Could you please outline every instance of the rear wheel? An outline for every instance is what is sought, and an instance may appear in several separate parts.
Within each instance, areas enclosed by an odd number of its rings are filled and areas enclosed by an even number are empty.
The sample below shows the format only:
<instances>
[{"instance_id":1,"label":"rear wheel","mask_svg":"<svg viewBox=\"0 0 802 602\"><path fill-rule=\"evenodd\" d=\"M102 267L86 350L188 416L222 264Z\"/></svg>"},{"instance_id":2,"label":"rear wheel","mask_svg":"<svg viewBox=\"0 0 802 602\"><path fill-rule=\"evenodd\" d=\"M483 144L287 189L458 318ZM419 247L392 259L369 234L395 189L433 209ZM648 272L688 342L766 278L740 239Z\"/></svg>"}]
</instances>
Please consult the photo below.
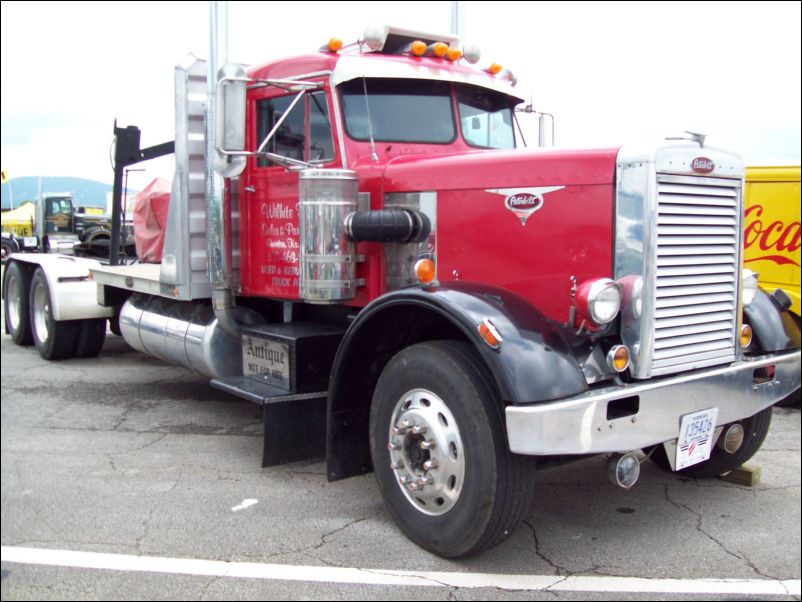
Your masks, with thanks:
<instances>
[{"instance_id":1,"label":"rear wheel","mask_svg":"<svg viewBox=\"0 0 802 602\"><path fill-rule=\"evenodd\" d=\"M29 301L31 321L30 321L34 344L42 357L49 360L63 359L71 356L75 347L79 326L78 321L56 321L53 315L50 290L44 273L40 268L35 271L31 284Z\"/></svg>"},{"instance_id":2,"label":"rear wheel","mask_svg":"<svg viewBox=\"0 0 802 602\"><path fill-rule=\"evenodd\" d=\"M708 478L718 476L731 471L745 463L758 451L766 436L770 425L772 414L772 408L770 407L753 416L725 426L717 444L713 448L709 459L681 470L676 473L694 478ZM732 453L728 453L720 444L725 431L733 424L740 424L743 428L743 441L739 448ZM650 457L653 462L666 471L671 471L671 466L663 444L643 451L648 452L654 450Z\"/></svg>"},{"instance_id":3,"label":"rear wheel","mask_svg":"<svg viewBox=\"0 0 802 602\"><path fill-rule=\"evenodd\" d=\"M7 268L5 276L4 290L5 298L5 328L17 345L29 345L33 342L30 323L29 300L28 296L31 280L30 274L16 262L12 262Z\"/></svg>"},{"instance_id":4,"label":"rear wheel","mask_svg":"<svg viewBox=\"0 0 802 602\"><path fill-rule=\"evenodd\" d=\"M375 473L386 504L401 529L417 544L444 557L463 557L478 553L498 544L510 535L528 508L534 490L533 459L509 453L506 443L503 408L487 370L474 349L466 344L450 340L417 344L400 352L385 367L375 389L370 419L371 450Z\"/></svg>"}]
</instances>

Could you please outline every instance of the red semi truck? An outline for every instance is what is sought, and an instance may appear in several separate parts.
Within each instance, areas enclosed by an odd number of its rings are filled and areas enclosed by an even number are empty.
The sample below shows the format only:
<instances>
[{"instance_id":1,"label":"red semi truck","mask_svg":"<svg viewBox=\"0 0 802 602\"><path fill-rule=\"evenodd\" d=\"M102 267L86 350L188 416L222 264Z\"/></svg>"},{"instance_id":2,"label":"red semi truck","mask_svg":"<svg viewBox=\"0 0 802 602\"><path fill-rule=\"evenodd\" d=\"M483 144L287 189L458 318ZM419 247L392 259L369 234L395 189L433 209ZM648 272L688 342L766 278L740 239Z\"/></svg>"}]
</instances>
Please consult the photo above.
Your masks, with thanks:
<instances>
[{"instance_id":1,"label":"red semi truck","mask_svg":"<svg viewBox=\"0 0 802 602\"><path fill-rule=\"evenodd\" d=\"M209 376L213 386L264 406L264 466L325 454L331 481L374 470L385 502L403 532L420 545L448 558L473 555L499 543L516 527L536 490L534 467L593 454L610 454L610 477L625 488L633 485L645 455L664 468L701 478L737 468L758 450L769 428L772 404L800 386L800 331L787 312L787 296L762 292L753 273L743 270L743 163L737 155L703 146L702 137L647 146L586 149L521 148L514 112L522 101L507 70L474 67L475 51L460 52L456 38L381 27L346 49L334 40L318 52L247 68L190 59L176 68L176 166L161 263L120 266L70 258L12 255L5 274L6 331L20 344L33 342L47 359L98 354L108 318L133 348ZM117 166L145 159L136 127L115 128Z\"/></svg>"}]
</instances>

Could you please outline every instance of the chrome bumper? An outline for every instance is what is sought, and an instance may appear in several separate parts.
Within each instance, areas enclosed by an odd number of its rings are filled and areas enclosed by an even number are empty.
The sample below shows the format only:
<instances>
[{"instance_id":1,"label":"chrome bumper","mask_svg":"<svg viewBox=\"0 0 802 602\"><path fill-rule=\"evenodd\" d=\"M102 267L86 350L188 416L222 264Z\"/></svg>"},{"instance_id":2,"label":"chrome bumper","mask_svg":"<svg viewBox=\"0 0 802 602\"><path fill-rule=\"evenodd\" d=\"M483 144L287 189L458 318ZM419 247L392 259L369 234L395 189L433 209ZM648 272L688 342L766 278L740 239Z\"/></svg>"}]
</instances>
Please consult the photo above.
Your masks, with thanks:
<instances>
[{"instance_id":1,"label":"chrome bumper","mask_svg":"<svg viewBox=\"0 0 802 602\"><path fill-rule=\"evenodd\" d=\"M522 406L506 407L506 420L510 450L515 453L530 455L582 454L629 451L677 438L682 416L711 407L719 407L718 424L722 425L751 416L781 399L800 387L800 350L785 354L763 356L680 376L594 390L565 400ZM754 377L756 369L775 366L775 380L755 384ZM621 413L627 413L624 417L610 418Z\"/></svg>"}]
</instances>

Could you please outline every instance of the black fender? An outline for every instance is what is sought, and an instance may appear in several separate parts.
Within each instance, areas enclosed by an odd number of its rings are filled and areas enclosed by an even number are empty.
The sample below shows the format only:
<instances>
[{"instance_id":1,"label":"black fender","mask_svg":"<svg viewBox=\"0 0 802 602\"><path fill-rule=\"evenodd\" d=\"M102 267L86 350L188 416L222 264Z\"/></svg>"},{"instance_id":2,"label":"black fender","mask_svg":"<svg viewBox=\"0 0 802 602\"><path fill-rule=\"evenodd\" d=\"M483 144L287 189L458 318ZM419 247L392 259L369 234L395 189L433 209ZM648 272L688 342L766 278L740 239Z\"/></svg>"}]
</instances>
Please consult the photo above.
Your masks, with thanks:
<instances>
[{"instance_id":1,"label":"black fender","mask_svg":"<svg viewBox=\"0 0 802 602\"><path fill-rule=\"evenodd\" d=\"M383 368L396 353L411 345L428 340L448 339L463 340L472 344L488 367L503 401L513 404L547 401L580 394L588 389L580 367L572 352L568 334L557 324L518 296L502 289L477 285L453 283L441 288L408 288L388 293L373 302L360 312L345 334L334 362L327 406L327 459L329 480L335 480L371 471L368 441L368 420L373 391ZM479 324L488 317L504 340L497 351L485 343L479 332Z\"/></svg>"},{"instance_id":2,"label":"black fender","mask_svg":"<svg viewBox=\"0 0 802 602\"><path fill-rule=\"evenodd\" d=\"M800 329L790 312L783 308L770 295L759 289L756 297L750 305L744 308L745 321L752 327L754 339L761 352L777 352L800 347Z\"/></svg>"}]
</instances>

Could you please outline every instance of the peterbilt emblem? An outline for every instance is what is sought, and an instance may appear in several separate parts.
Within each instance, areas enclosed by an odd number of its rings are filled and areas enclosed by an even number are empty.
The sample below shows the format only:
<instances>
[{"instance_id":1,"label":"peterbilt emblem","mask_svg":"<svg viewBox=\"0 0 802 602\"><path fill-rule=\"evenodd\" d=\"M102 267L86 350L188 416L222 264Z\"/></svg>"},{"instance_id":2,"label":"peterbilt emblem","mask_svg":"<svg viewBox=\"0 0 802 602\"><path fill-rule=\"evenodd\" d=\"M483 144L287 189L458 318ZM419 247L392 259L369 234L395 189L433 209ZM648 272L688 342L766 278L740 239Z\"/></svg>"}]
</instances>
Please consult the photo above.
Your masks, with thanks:
<instances>
[{"instance_id":1,"label":"peterbilt emblem","mask_svg":"<svg viewBox=\"0 0 802 602\"><path fill-rule=\"evenodd\" d=\"M529 217L543 206L544 200L543 195L550 192L562 189L565 186L554 186L552 187L518 188L496 189L488 189L486 192L505 196L504 205L507 209L516 215L524 226Z\"/></svg>"},{"instance_id":2,"label":"peterbilt emblem","mask_svg":"<svg viewBox=\"0 0 802 602\"><path fill-rule=\"evenodd\" d=\"M691 165L692 170L696 172L708 174L715 170L715 166L714 162L710 159L706 157L697 157L692 160Z\"/></svg>"}]
</instances>

